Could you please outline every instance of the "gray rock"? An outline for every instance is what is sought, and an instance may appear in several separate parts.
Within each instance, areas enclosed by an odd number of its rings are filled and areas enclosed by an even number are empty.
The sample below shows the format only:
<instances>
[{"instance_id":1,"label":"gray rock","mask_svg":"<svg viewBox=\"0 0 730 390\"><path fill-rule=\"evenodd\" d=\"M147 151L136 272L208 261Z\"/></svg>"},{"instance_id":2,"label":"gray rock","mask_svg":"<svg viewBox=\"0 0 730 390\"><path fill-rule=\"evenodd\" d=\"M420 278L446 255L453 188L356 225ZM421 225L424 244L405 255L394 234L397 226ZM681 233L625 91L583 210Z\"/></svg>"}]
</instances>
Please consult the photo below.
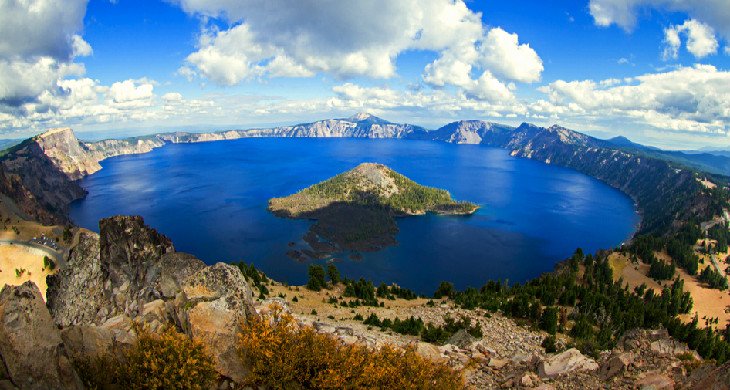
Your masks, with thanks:
<instances>
[{"instance_id":1,"label":"gray rock","mask_svg":"<svg viewBox=\"0 0 730 390\"><path fill-rule=\"evenodd\" d=\"M56 324L60 326L99 323L104 321L110 310L107 296L104 276L99 255L99 236L91 232L82 231L79 235L79 243L71 250L67 264L56 274L47 277L47 305Z\"/></svg>"},{"instance_id":2,"label":"gray rock","mask_svg":"<svg viewBox=\"0 0 730 390\"><path fill-rule=\"evenodd\" d=\"M634 359L634 355L631 353L619 353L612 356L602 365L601 365L599 373L605 379L609 379L615 376L624 372L629 366L633 364Z\"/></svg>"},{"instance_id":3,"label":"gray rock","mask_svg":"<svg viewBox=\"0 0 730 390\"><path fill-rule=\"evenodd\" d=\"M5 286L0 293L0 359L4 364L9 381L15 386L24 389L83 389L82 384L72 365L71 361L58 330L54 325L49 312L44 303L38 287L29 281L20 286Z\"/></svg>"},{"instance_id":4,"label":"gray rock","mask_svg":"<svg viewBox=\"0 0 730 390\"><path fill-rule=\"evenodd\" d=\"M571 348L571 349L555 355L542 361L538 365L539 375L544 378L552 378L562 374L574 371L596 371L599 367L598 365L594 360L584 356L576 348Z\"/></svg>"},{"instance_id":5,"label":"gray rock","mask_svg":"<svg viewBox=\"0 0 730 390\"><path fill-rule=\"evenodd\" d=\"M218 263L213 266L204 268L189 278L183 285L183 291L194 306L187 312L190 333L192 337L205 342L216 362L216 368L220 374L240 383L248 373L240 358L236 347L238 336L241 330L241 326L250 316L255 315L252 300L252 293L241 271L236 267L222 263Z\"/></svg>"},{"instance_id":6,"label":"gray rock","mask_svg":"<svg viewBox=\"0 0 730 390\"><path fill-rule=\"evenodd\" d=\"M206 344L216 360L218 371L224 376L240 382L246 373L235 347L241 326L251 316L255 315L252 299L253 294L244 276L237 267L221 263L209 267L192 255L174 252L174 247L168 238L147 227L141 217L117 216L100 221L100 235L82 233L80 243L71 252L69 266L50 279L48 294L48 306L57 324L70 328L65 334L75 352L88 355L109 346L113 347L134 342L133 322L141 323L154 332L171 325Z\"/></svg>"},{"instance_id":7,"label":"gray rock","mask_svg":"<svg viewBox=\"0 0 730 390\"><path fill-rule=\"evenodd\" d=\"M454 345L460 348L464 349L468 347L476 341L478 340L472 336L464 329L460 329L447 340L446 344Z\"/></svg>"}]
</instances>

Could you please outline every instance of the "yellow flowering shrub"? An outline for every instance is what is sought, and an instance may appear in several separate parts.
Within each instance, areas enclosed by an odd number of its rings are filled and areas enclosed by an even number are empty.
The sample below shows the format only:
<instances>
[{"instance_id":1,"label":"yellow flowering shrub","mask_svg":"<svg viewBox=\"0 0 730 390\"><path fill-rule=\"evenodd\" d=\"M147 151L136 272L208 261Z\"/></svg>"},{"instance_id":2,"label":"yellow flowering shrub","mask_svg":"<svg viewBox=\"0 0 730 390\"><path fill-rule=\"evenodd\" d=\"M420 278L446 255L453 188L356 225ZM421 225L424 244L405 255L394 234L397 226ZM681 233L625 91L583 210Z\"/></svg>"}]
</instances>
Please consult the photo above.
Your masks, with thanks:
<instances>
[{"instance_id":1,"label":"yellow flowering shrub","mask_svg":"<svg viewBox=\"0 0 730 390\"><path fill-rule=\"evenodd\" d=\"M158 335L142 330L138 330L138 338L136 343L118 358L108 355L96 357L88 357L76 362L77 370L88 388L104 388L112 386L128 389L209 389L218 377L213 360L200 342L194 341L187 336L170 328Z\"/></svg>"},{"instance_id":2,"label":"yellow flowering shrub","mask_svg":"<svg viewBox=\"0 0 730 390\"><path fill-rule=\"evenodd\" d=\"M312 327L300 327L290 315L281 312L280 308L273 308L269 316L251 319L244 325L239 341L239 350L242 358L251 369L247 384L255 387L264 386L275 388L310 388L314 389L337 388L386 388L409 389L459 389L464 387L461 374L442 363L433 362L417 354L413 348L402 349L387 345L379 349L371 349L358 345L345 345L335 338L317 333Z\"/></svg>"}]
</instances>

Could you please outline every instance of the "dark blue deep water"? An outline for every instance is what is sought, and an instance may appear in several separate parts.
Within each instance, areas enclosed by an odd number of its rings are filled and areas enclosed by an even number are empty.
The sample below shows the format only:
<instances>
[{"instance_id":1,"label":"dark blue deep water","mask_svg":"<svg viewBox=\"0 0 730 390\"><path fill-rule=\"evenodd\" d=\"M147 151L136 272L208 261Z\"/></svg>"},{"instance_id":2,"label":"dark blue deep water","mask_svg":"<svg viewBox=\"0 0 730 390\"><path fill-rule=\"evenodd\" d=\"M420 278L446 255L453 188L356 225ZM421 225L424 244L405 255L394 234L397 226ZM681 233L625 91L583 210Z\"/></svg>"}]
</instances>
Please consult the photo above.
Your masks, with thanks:
<instances>
[{"instance_id":1,"label":"dark blue deep water","mask_svg":"<svg viewBox=\"0 0 730 390\"><path fill-rule=\"evenodd\" d=\"M375 253L368 253L359 262L346 259L337 265L346 277L364 277L377 282L394 282L422 293L432 293L441 280L453 281L457 287L480 286L489 279L507 279L511 282L522 282L549 270L579 247L589 252L618 245L630 236L639 220L630 198L594 179L570 170L509 156L504 150L475 145L455 145L424 141L341 139L286 139L264 138L206 143L168 145L143 155L117 157L104 161L102 171L83 179L82 184L89 192L87 198L72 205L71 217L78 225L98 231L98 219L117 214L140 214L152 226L170 237L178 250L192 253L209 263L242 260L253 263L276 280L297 284L305 283L307 264L296 262L285 255L290 241L300 242L309 225L310 221L281 219L267 213L268 198L287 195L349 169L362 162L380 162L422 184L447 189L457 199L475 202L483 206L476 214L468 217L448 217L432 215L399 219L398 245Z\"/></svg>"}]
</instances>

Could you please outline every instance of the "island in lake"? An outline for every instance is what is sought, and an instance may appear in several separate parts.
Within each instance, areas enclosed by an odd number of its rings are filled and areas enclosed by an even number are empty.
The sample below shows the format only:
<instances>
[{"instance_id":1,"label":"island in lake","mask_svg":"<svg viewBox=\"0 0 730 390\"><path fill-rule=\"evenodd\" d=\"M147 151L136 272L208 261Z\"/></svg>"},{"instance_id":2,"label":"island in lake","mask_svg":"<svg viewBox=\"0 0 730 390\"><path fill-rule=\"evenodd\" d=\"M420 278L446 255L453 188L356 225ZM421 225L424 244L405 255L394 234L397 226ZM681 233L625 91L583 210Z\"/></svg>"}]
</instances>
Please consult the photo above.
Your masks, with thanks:
<instances>
[{"instance_id":1,"label":"island in lake","mask_svg":"<svg viewBox=\"0 0 730 390\"><path fill-rule=\"evenodd\" d=\"M477 204L454 200L448 191L420 185L382 164L364 163L348 171L286 197L269 199L268 209L277 216L289 218L317 220L303 238L310 248L290 250L288 255L301 261L307 258L327 258L334 253L351 252L351 258L357 258L360 251L376 251L396 243L395 239L398 229L395 218L423 214L431 212L443 215L470 215L478 209Z\"/></svg>"}]
</instances>

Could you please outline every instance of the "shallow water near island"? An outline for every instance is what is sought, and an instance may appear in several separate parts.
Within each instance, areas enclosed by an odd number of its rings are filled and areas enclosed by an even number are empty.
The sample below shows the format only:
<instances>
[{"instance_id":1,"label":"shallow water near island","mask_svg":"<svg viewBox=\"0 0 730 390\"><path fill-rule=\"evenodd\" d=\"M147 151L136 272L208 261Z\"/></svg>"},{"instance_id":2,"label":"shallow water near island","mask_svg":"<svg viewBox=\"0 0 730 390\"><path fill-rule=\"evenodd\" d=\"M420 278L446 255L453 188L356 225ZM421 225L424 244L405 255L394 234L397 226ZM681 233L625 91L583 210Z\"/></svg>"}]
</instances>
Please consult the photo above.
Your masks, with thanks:
<instances>
[{"instance_id":1,"label":"shallow water near island","mask_svg":"<svg viewBox=\"0 0 730 390\"><path fill-rule=\"evenodd\" d=\"M355 261L341 256L336 264L344 276L398 284L424 294L431 294L442 280L452 281L458 288L482 286L489 279L523 282L549 270L579 247L589 252L618 245L632 234L639 219L631 200L620 192L594 179L571 170L513 157L504 150L477 145L455 145L429 141L286 138L258 138L219 142L168 145L143 155L115 157L102 162L103 169L80 182L89 192L88 197L71 205L71 217L76 224L98 232L98 219L119 214L142 215L147 223L171 238L177 250L192 253L208 263L243 260L254 264L275 280L296 284L305 284L308 263L294 261L286 255L290 242L300 243L312 221L279 219L266 210L268 198L285 196L366 162L382 163L421 184L446 189L457 199L474 202L483 206L473 215L465 217L428 215L398 219L398 245L373 253L363 253L362 259Z\"/></svg>"}]
</instances>

